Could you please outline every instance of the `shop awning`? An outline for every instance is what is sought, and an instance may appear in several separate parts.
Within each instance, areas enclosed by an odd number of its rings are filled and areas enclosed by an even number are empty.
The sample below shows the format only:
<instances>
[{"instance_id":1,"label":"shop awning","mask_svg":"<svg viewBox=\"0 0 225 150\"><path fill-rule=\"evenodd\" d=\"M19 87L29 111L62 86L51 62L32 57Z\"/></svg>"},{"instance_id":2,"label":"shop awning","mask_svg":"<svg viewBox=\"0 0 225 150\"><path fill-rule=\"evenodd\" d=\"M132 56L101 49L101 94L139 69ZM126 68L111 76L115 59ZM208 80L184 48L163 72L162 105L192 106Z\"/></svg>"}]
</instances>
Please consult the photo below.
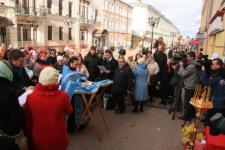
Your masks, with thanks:
<instances>
[{"instance_id":1,"label":"shop awning","mask_svg":"<svg viewBox=\"0 0 225 150\"><path fill-rule=\"evenodd\" d=\"M191 45L198 45L202 42L199 40L193 40L188 43Z\"/></svg>"}]
</instances>

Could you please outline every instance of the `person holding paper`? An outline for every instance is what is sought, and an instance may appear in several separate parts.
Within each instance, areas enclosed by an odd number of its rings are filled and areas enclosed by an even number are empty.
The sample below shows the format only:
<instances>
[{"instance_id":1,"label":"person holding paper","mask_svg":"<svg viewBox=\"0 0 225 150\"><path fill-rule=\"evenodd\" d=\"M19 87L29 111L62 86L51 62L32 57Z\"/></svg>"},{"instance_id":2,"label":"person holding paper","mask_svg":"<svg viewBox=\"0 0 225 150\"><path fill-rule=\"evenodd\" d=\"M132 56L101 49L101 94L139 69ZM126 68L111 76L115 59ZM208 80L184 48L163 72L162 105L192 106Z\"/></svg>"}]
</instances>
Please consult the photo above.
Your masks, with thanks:
<instances>
[{"instance_id":1,"label":"person holding paper","mask_svg":"<svg viewBox=\"0 0 225 150\"><path fill-rule=\"evenodd\" d=\"M0 60L0 132L0 149L7 150L17 150L19 149L16 143L14 138L11 138L3 136L2 134L7 134L5 135L11 136L19 134L23 126L23 113L22 109L19 104L15 89L12 84L13 78L13 74L9 67L7 63Z\"/></svg>"},{"instance_id":2,"label":"person holding paper","mask_svg":"<svg viewBox=\"0 0 225 150\"><path fill-rule=\"evenodd\" d=\"M22 51L18 50L14 50L11 52L11 56L10 63L12 67L13 77L13 84L15 87L17 91L17 95L18 97L22 94L28 89L34 89L33 84L34 86L34 84L29 77L24 67L25 65L25 55Z\"/></svg>"},{"instance_id":3,"label":"person holding paper","mask_svg":"<svg viewBox=\"0 0 225 150\"><path fill-rule=\"evenodd\" d=\"M99 68L96 66L100 65L101 61L101 59L97 56L96 51L96 47L94 46L92 46L89 51L89 52L84 58L84 64L86 67L90 75L88 79L88 80L93 81L97 81L99 76Z\"/></svg>"},{"instance_id":4,"label":"person holding paper","mask_svg":"<svg viewBox=\"0 0 225 150\"><path fill-rule=\"evenodd\" d=\"M113 56L112 52L110 50L106 50L105 53L106 60L103 60L102 66L104 66L104 68L102 67L103 68L100 73L101 73L101 78L104 79L108 79L113 80L113 77L115 72L118 67L118 63Z\"/></svg>"}]
</instances>

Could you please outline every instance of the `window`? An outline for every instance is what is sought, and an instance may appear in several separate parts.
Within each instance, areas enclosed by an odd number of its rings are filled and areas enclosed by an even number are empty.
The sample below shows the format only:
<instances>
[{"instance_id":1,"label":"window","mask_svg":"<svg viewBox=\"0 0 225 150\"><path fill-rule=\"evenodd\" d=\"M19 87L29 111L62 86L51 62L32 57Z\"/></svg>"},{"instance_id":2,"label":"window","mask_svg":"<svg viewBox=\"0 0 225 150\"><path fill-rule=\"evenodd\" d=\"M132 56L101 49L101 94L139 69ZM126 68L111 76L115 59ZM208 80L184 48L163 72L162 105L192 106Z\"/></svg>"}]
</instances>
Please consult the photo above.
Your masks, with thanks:
<instances>
[{"instance_id":1,"label":"window","mask_svg":"<svg viewBox=\"0 0 225 150\"><path fill-rule=\"evenodd\" d=\"M48 26L48 40L52 40L52 26Z\"/></svg>"},{"instance_id":2,"label":"window","mask_svg":"<svg viewBox=\"0 0 225 150\"><path fill-rule=\"evenodd\" d=\"M59 40L63 40L63 27L59 27Z\"/></svg>"},{"instance_id":3,"label":"window","mask_svg":"<svg viewBox=\"0 0 225 150\"><path fill-rule=\"evenodd\" d=\"M85 6L82 6L82 10L81 14L82 18L85 18Z\"/></svg>"},{"instance_id":4,"label":"window","mask_svg":"<svg viewBox=\"0 0 225 150\"><path fill-rule=\"evenodd\" d=\"M62 8L63 10L62 4L63 0L59 0L59 15L62 15Z\"/></svg>"},{"instance_id":5,"label":"window","mask_svg":"<svg viewBox=\"0 0 225 150\"><path fill-rule=\"evenodd\" d=\"M69 40L72 40L72 28L69 28L69 38L68 36Z\"/></svg>"},{"instance_id":6,"label":"window","mask_svg":"<svg viewBox=\"0 0 225 150\"><path fill-rule=\"evenodd\" d=\"M68 13L69 17L72 17L72 2L69 2L69 15Z\"/></svg>"},{"instance_id":7,"label":"window","mask_svg":"<svg viewBox=\"0 0 225 150\"><path fill-rule=\"evenodd\" d=\"M98 10L95 10L95 23L97 21L98 15Z\"/></svg>"},{"instance_id":8,"label":"window","mask_svg":"<svg viewBox=\"0 0 225 150\"><path fill-rule=\"evenodd\" d=\"M17 33L18 41L21 41L21 25L18 24L17 29Z\"/></svg>"},{"instance_id":9,"label":"window","mask_svg":"<svg viewBox=\"0 0 225 150\"><path fill-rule=\"evenodd\" d=\"M85 39L85 35L84 31L81 31L81 35L80 39L83 40Z\"/></svg>"},{"instance_id":10,"label":"window","mask_svg":"<svg viewBox=\"0 0 225 150\"><path fill-rule=\"evenodd\" d=\"M28 30L27 29L23 29L23 41L28 41Z\"/></svg>"},{"instance_id":11,"label":"window","mask_svg":"<svg viewBox=\"0 0 225 150\"><path fill-rule=\"evenodd\" d=\"M48 0L47 3L47 8L50 9L52 5L52 0Z\"/></svg>"}]
</instances>

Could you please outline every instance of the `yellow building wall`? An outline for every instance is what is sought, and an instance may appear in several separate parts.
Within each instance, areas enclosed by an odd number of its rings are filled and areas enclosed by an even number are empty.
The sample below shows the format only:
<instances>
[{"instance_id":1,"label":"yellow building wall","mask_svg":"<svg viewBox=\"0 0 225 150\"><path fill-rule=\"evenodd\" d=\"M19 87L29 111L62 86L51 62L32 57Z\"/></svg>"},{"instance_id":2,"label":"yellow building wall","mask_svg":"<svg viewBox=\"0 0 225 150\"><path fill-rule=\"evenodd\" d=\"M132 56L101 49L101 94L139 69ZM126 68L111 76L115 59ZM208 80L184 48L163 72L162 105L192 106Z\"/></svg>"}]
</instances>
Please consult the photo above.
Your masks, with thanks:
<instances>
[{"instance_id":1,"label":"yellow building wall","mask_svg":"<svg viewBox=\"0 0 225 150\"><path fill-rule=\"evenodd\" d=\"M224 31L217 33L210 36L209 34L208 37L204 42L203 45L202 45L205 50L206 54L208 54L210 58L212 54L216 52L220 55L221 58L224 57L225 53L225 31ZM204 33L205 26L206 27L209 20L207 20L208 15L212 18L215 14L216 14L217 10L221 9L221 4L223 0L209 0L205 0L205 4L203 5L201 25L201 29ZM224 30L225 28L225 16L224 14L223 18ZM210 2L210 1L212 2L212 6L209 6ZM207 12L211 12L211 14L207 14L209 13Z\"/></svg>"},{"instance_id":2,"label":"yellow building wall","mask_svg":"<svg viewBox=\"0 0 225 150\"><path fill-rule=\"evenodd\" d=\"M216 52L221 56L219 57L223 57L225 52L225 31L224 31L217 33L211 36L209 35L208 37L207 52L208 55L211 56L213 52L214 53ZM223 20L224 24L224 28L225 26L225 19Z\"/></svg>"}]
</instances>

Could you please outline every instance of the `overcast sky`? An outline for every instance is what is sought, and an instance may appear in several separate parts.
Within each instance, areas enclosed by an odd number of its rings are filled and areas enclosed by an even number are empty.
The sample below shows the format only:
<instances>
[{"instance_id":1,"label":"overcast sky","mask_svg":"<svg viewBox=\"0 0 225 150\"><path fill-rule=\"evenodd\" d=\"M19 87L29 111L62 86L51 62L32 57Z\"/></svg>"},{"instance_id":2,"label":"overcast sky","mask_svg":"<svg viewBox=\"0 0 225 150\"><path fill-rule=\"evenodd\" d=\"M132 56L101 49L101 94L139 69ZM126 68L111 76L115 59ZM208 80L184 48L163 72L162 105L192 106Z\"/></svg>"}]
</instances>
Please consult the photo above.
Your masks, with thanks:
<instances>
[{"instance_id":1,"label":"overcast sky","mask_svg":"<svg viewBox=\"0 0 225 150\"><path fill-rule=\"evenodd\" d=\"M201 14L202 4L202 0L144 0L142 1L150 4L156 8L158 10L170 20L172 21L174 25L178 27L181 32L183 36L187 36L194 37L196 33L197 33L200 26Z\"/></svg>"}]
</instances>

